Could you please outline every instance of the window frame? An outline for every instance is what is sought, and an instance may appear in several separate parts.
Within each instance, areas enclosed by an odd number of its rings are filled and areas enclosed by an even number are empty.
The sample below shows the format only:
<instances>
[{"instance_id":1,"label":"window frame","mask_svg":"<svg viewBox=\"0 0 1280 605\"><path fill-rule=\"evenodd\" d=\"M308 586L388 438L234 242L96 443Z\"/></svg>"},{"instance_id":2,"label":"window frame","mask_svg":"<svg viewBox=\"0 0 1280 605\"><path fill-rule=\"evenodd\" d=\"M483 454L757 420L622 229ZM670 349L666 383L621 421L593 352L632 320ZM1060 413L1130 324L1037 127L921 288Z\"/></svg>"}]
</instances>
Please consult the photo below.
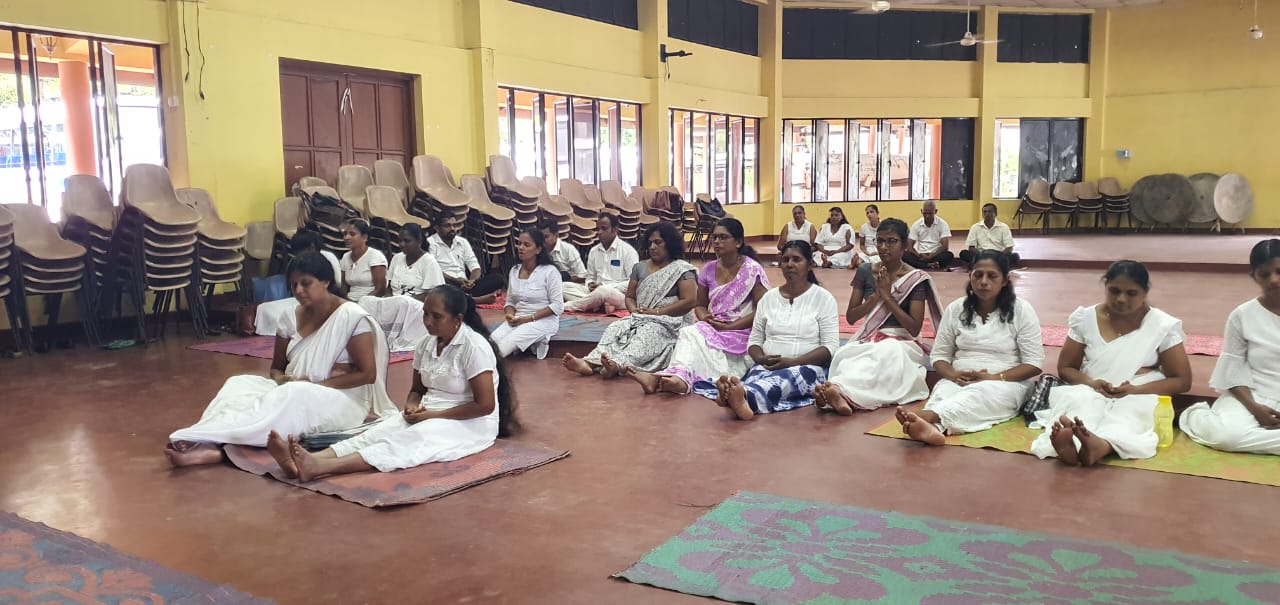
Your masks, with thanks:
<instances>
[{"instance_id":1,"label":"window frame","mask_svg":"<svg viewBox=\"0 0 1280 605\"><path fill-rule=\"evenodd\" d=\"M698 115L706 118L706 135L707 143L703 155L706 172L703 185L709 195L727 205L743 205L760 203L759 180L758 176L760 147L758 139L761 118L730 113L701 111L671 106L668 112L668 124L670 143L669 163L670 167L670 185L676 187L686 199L694 199L699 188L693 179L695 154L693 148L694 124ZM725 199L720 199L716 190L716 159L717 149L715 131L717 120L724 126L725 166ZM750 129L756 138L754 142L750 164L754 191L750 191L746 183L748 171L747 134ZM735 138L732 127L736 119L743 125ZM681 120L682 136L677 136L676 121L678 116ZM734 174L740 175L741 182L735 187ZM681 166L676 166L677 157L684 160ZM681 146L681 154L674 153L677 145ZM735 147L739 152L735 162L734 153ZM753 129L748 128L748 124L755 124Z\"/></svg>"}]
</instances>

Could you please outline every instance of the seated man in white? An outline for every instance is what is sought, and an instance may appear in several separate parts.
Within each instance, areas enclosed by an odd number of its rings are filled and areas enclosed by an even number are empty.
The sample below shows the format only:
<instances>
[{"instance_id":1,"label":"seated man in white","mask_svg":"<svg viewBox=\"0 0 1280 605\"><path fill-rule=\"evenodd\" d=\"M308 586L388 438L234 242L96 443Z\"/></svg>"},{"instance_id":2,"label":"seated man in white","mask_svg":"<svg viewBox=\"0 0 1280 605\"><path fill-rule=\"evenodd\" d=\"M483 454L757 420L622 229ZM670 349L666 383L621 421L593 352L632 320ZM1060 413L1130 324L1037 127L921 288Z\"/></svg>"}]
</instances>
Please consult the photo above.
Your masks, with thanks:
<instances>
[{"instance_id":1,"label":"seated man in white","mask_svg":"<svg viewBox=\"0 0 1280 605\"><path fill-rule=\"evenodd\" d=\"M587 279L587 272L580 251L568 241L560 240L558 236L558 225L553 221L542 221L540 228L549 251L553 264L560 273L565 301L576 300L586 297L589 293L586 283Z\"/></svg>"},{"instance_id":2,"label":"seated man in white","mask_svg":"<svg viewBox=\"0 0 1280 605\"><path fill-rule=\"evenodd\" d=\"M584 297L571 299L570 293L566 291L564 310L571 312L587 312L603 309L607 314L625 306L625 293L628 287L632 268L640 260L637 251L630 245L618 237L616 216L604 212L597 220L597 234L599 242L589 251L587 265L587 293Z\"/></svg>"},{"instance_id":3,"label":"seated man in white","mask_svg":"<svg viewBox=\"0 0 1280 605\"><path fill-rule=\"evenodd\" d=\"M505 276L497 272L482 276L479 262L470 243L459 235L463 221L455 216L442 216L436 225L436 233L428 238L429 250L434 255L447 283L456 285L475 299L478 304L489 304L496 300L498 292L506 286Z\"/></svg>"},{"instance_id":4,"label":"seated man in white","mask_svg":"<svg viewBox=\"0 0 1280 605\"><path fill-rule=\"evenodd\" d=\"M951 232L946 221L937 216L936 202L929 200L922 203L921 211L922 218L915 221L910 228L908 249L902 261L910 266L919 269L930 269L947 270L956 258L949 249L949 240Z\"/></svg>"},{"instance_id":5,"label":"seated man in white","mask_svg":"<svg viewBox=\"0 0 1280 605\"><path fill-rule=\"evenodd\" d=\"M982 205L982 221L974 224L970 229L966 241L966 249L960 252L959 257L962 262L971 265L976 254L983 250L994 250L1003 253L1010 267L1016 267L1020 260L1020 256L1013 251L1014 245L1014 240L1008 225L997 220L997 207L993 202Z\"/></svg>"}]
</instances>

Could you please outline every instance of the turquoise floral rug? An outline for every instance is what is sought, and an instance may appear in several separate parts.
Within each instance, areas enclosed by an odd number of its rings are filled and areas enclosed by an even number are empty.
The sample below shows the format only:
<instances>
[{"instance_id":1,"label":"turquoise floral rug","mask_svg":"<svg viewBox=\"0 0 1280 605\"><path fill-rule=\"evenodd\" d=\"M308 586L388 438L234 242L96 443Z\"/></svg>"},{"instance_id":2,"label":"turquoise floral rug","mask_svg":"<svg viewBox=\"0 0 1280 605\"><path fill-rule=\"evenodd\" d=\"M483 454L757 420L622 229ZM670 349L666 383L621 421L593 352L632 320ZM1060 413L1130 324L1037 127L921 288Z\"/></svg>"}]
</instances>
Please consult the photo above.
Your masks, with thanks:
<instances>
[{"instance_id":1,"label":"turquoise floral rug","mask_svg":"<svg viewBox=\"0 0 1280 605\"><path fill-rule=\"evenodd\" d=\"M740 491L711 510L683 532L651 552L616 577L684 593L746 603L831 605L839 603L869 603L938 605L1031 604L1051 605L1191 603L1280 604L1280 569L1111 544L1080 541L1012 530Z\"/></svg>"}]
</instances>

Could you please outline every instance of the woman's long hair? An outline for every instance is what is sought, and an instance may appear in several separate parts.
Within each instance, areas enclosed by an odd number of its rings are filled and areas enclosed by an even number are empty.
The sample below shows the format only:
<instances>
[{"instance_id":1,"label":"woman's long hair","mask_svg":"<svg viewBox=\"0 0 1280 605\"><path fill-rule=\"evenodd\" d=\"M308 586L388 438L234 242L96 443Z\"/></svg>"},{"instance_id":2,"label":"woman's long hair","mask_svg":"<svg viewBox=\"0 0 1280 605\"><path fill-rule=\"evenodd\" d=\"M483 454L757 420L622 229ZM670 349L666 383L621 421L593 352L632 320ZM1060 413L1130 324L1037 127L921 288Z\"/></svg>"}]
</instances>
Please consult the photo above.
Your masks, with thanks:
<instances>
[{"instance_id":1,"label":"woman's long hair","mask_svg":"<svg viewBox=\"0 0 1280 605\"><path fill-rule=\"evenodd\" d=\"M804 240L790 240L784 244L780 252L779 260L781 260L781 255L785 254L788 249L796 249L806 261L809 265L807 276L808 281L812 284L816 285L820 285L813 268L813 263L812 259L813 251L808 241Z\"/></svg>"},{"instance_id":2,"label":"woman's long hair","mask_svg":"<svg viewBox=\"0 0 1280 605\"><path fill-rule=\"evenodd\" d=\"M649 241L654 233L658 233L663 241L669 260L676 260L683 259L685 254L683 238L678 230L671 222L661 221L650 225L645 230L642 239L646 256L649 245Z\"/></svg>"},{"instance_id":3,"label":"woman's long hair","mask_svg":"<svg viewBox=\"0 0 1280 605\"><path fill-rule=\"evenodd\" d=\"M510 379L504 364L504 359L490 335L490 331L479 316L474 299L452 283L434 287L427 296L439 296L447 313L456 316L461 315L465 324L475 332L483 336L492 348L496 360L497 388L497 405L499 414L498 437L509 437L519 430L520 425L515 415L515 406Z\"/></svg>"},{"instance_id":4,"label":"woman's long hair","mask_svg":"<svg viewBox=\"0 0 1280 605\"><path fill-rule=\"evenodd\" d=\"M1009 277L1010 267L1007 257L1000 251L992 250L982 250L977 253L970 266L976 268L979 262L990 260L994 262L1003 277L1004 283L996 298L996 307L1003 322L1010 323L1013 319L1016 297ZM961 322L965 327L973 327L979 303L978 295L973 291L971 279L966 285L966 295L963 305L963 310L960 316Z\"/></svg>"},{"instance_id":5,"label":"woman's long hair","mask_svg":"<svg viewBox=\"0 0 1280 605\"><path fill-rule=\"evenodd\" d=\"M740 221L735 218L727 217L717 220L716 227L724 227L729 233L732 238L741 243L738 249L739 254L750 258L755 261L760 262L756 250L746 243L744 227Z\"/></svg>"},{"instance_id":6,"label":"woman's long hair","mask_svg":"<svg viewBox=\"0 0 1280 605\"><path fill-rule=\"evenodd\" d=\"M293 290L290 278L296 273L310 276L320 281L328 282L328 292L336 296L342 297L331 262L318 251L306 251L296 255L290 260L285 273L291 295Z\"/></svg>"},{"instance_id":7,"label":"woman's long hair","mask_svg":"<svg viewBox=\"0 0 1280 605\"><path fill-rule=\"evenodd\" d=\"M831 211L840 212L840 219L841 217L840 225L843 226L848 224L848 221L843 209L837 206L834 206L829 209L829 215Z\"/></svg>"}]
</instances>

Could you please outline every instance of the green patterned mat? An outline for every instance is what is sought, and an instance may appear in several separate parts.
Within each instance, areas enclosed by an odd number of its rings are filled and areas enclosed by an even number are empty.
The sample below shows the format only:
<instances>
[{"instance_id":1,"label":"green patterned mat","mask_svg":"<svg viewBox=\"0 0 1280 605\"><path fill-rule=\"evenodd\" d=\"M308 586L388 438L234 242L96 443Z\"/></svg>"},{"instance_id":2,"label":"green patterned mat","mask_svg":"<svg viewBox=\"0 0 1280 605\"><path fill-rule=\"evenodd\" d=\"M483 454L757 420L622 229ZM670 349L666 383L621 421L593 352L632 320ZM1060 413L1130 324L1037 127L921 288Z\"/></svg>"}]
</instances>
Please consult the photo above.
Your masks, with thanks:
<instances>
[{"instance_id":1,"label":"green patterned mat","mask_svg":"<svg viewBox=\"0 0 1280 605\"><path fill-rule=\"evenodd\" d=\"M1221 452L1198 444L1178 430L1173 445L1159 452L1155 457L1143 460L1123 460L1113 457L1106 458L1103 463L1115 466L1244 482L1280 487L1280 456ZM986 431L947 437L946 444L974 448L988 448L1002 451L1029 454L1031 442L1041 431L1029 429L1021 418L1016 418ZM908 440L897 420L891 417L888 421L865 434ZM923 404L917 404L911 409L918 409Z\"/></svg>"},{"instance_id":2,"label":"green patterned mat","mask_svg":"<svg viewBox=\"0 0 1280 605\"><path fill-rule=\"evenodd\" d=\"M1074 540L992 526L966 524L930 518L753 493L740 492L709 511L681 533L649 553L616 577L689 594L745 603L823 605L866 603L941 605L1017 604L1059 605L1118 604L1280 604L1280 569L1119 545Z\"/></svg>"}]
</instances>

